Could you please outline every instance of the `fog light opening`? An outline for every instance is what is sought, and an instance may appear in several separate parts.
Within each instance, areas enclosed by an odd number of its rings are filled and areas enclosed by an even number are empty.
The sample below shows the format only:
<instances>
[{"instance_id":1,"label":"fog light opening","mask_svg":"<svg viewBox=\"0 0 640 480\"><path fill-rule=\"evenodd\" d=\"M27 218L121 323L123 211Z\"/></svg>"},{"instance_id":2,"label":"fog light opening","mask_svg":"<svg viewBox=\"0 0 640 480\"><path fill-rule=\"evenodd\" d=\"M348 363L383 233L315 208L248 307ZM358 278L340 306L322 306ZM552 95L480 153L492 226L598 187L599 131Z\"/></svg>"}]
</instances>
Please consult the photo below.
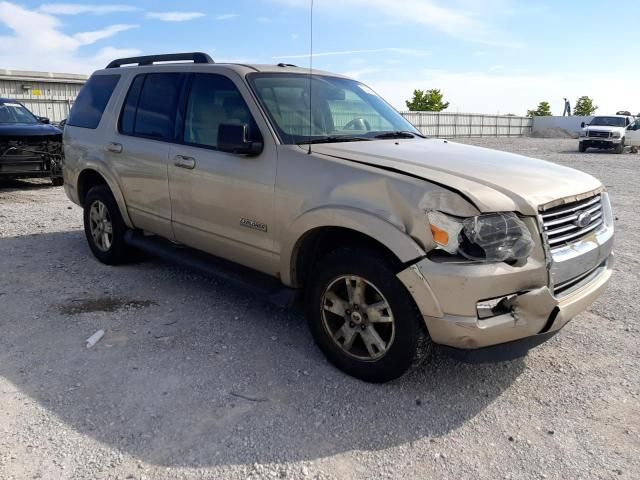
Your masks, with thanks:
<instances>
[{"instance_id":1,"label":"fog light opening","mask_svg":"<svg viewBox=\"0 0 640 480\"><path fill-rule=\"evenodd\" d=\"M477 315L480 320L486 319L501 315L512 313L512 300L516 298L516 294L509 295L481 301L477 302Z\"/></svg>"}]
</instances>

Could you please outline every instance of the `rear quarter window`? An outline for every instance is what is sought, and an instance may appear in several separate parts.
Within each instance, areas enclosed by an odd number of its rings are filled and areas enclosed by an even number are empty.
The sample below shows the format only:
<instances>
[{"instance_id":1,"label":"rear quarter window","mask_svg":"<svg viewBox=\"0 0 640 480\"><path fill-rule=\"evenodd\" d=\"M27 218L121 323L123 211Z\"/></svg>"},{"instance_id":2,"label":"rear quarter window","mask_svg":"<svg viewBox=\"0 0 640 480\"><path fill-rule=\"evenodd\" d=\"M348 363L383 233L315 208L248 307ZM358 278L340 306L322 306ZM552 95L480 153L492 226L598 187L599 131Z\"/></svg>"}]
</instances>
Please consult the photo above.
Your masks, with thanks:
<instances>
[{"instance_id":1,"label":"rear quarter window","mask_svg":"<svg viewBox=\"0 0 640 480\"><path fill-rule=\"evenodd\" d=\"M73 126L92 129L97 128L109 100L120 78L120 75L93 75L87 82L81 90L71 110L67 124Z\"/></svg>"}]
</instances>

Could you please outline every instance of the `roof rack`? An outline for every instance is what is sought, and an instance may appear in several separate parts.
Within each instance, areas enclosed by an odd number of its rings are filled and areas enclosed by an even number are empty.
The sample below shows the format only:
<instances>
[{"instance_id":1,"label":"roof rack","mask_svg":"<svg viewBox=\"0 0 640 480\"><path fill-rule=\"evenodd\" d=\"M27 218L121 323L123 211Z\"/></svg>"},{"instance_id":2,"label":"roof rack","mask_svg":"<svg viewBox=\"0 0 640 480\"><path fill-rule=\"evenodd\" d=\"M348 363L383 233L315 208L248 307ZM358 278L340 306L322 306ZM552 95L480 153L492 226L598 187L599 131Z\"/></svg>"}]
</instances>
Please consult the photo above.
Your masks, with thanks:
<instances>
[{"instance_id":1,"label":"roof rack","mask_svg":"<svg viewBox=\"0 0 640 480\"><path fill-rule=\"evenodd\" d=\"M200 52L188 52L184 53L180 53L153 55L124 58L114 60L107 65L106 69L117 68L126 65L136 65L141 66L152 65L157 62L171 62L188 61L190 60L197 64L211 64L215 63L211 57L208 54Z\"/></svg>"}]
</instances>

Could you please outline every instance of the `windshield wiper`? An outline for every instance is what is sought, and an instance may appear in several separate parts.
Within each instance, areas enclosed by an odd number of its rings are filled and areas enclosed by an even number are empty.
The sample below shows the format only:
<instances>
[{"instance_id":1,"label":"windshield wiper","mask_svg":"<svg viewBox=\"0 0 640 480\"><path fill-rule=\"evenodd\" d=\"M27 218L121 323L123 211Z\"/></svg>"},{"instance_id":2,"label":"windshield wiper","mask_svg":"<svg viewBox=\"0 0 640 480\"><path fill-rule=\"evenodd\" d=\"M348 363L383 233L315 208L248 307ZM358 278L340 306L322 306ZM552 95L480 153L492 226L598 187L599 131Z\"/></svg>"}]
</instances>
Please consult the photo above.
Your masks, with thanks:
<instances>
[{"instance_id":1,"label":"windshield wiper","mask_svg":"<svg viewBox=\"0 0 640 480\"><path fill-rule=\"evenodd\" d=\"M388 131L390 132L385 132L374 136L374 138L381 139L396 139L409 138L413 138L417 136L422 138L426 138L424 136L415 132L405 131Z\"/></svg>"},{"instance_id":2,"label":"windshield wiper","mask_svg":"<svg viewBox=\"0 0 640 480\"><path fill-rule=\"evenodd\" d=\"M309 144L332 143L347 142L364 141L368 141L371 139L363 137L348 136L330 136L314 139L303 141L298 144Z\"/></svg>"}]
</instances>

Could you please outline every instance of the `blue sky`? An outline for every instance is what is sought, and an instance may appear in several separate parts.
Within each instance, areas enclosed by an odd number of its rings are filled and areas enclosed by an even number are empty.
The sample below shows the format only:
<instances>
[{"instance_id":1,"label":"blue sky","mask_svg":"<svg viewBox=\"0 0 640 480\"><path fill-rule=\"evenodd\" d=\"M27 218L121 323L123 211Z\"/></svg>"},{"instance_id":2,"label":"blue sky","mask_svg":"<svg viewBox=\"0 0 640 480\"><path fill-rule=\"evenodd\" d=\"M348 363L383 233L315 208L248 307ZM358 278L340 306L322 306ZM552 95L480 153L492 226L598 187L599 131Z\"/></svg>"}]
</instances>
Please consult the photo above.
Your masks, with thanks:
<instances>
[{"instance_id":1,"label":"blue sky","mask_svg":"<svg viewBox=\"0 0 640 480\"><path fill-rule=\"evenodd\" d=\"M640 65L633 40L637 37L640 6L637 0L622 0L606 8L601 0L530 1L511 0L315 0L314 67L350 75L370 85L399 109L414 89L440 88L451 103L449 111L522 114L541 100L550 101L555 114L560 114L564 95L574 103L579 95L591 95L603 114L624 108L640 113ZM115 57L137 54L200 50L210 53L217 61L308 64L309 36L309 0L161 1L140 0L121 4L109 1L86 3L0 2L0 68L89 73Z\"/></svg>"}]
</instances>

